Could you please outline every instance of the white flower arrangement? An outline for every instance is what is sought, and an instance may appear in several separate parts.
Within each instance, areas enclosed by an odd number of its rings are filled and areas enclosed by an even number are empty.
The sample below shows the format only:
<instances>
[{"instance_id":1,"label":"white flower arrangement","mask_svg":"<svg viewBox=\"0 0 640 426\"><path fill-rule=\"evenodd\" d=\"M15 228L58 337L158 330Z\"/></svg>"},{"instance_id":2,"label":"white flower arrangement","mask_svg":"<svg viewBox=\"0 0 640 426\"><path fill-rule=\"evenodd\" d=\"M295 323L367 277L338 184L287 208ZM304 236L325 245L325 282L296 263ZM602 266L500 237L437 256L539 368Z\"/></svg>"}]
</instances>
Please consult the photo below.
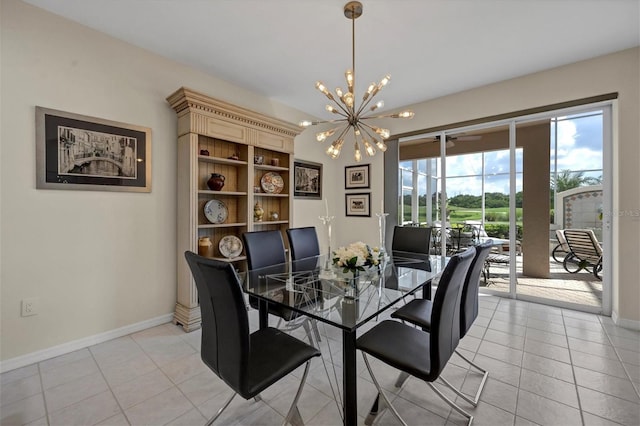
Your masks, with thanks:
<instances>
[{"instance_id":1,"label":"white flower arrangement","mask_svg":"<svg viewBox=\"0 0 640 426\"><path fill-rule=\"evenodd\" d=\"M346 247L341 247L333 252L333 264L339 267L343 268L343 272L348 272L365 271L365 267L377 266L380 262L382 257L379 247L373 247L373 248L362 242L355 242Z\"/></svg>"}]
</instances>

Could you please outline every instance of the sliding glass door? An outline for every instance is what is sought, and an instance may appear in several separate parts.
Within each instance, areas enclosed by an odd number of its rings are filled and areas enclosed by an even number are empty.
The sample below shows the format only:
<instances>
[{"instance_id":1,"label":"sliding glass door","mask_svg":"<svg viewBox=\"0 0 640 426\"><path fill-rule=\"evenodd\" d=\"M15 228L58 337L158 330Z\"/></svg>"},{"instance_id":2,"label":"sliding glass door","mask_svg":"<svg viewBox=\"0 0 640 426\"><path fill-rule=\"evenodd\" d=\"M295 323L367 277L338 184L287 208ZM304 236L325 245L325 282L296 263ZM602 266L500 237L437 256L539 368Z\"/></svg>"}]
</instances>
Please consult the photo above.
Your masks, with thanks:
<instances>
[{"instance_id":1,"label":"sliding glass door","mask_svg":"<svg viewBox=\"0 0 640 426\"><path fill-rule=\"evenodd\" d=\"M437 237L433 242L433 252L450 255L491 236L495 247L486 266L481 289L486 292L610 314L609 265L610 241L608 218L604 212L611 211L610 179L607 173L611 147L611 105L603 105L551 112L401 139L399 145L402 188L402 223L417 226L432 226ZM560 262L554 261L553 250L557 244L555 230L578 226L592 229L604 250L602 281L584 271L565 270ZM584 303L587 297L596 298L600 303ZM555 275L559 267L566 271L563 277ZM578 186L567 189L567 182L579 182ZM579 295L580 284L585 290Z\"/></svg>"}]
</instances>

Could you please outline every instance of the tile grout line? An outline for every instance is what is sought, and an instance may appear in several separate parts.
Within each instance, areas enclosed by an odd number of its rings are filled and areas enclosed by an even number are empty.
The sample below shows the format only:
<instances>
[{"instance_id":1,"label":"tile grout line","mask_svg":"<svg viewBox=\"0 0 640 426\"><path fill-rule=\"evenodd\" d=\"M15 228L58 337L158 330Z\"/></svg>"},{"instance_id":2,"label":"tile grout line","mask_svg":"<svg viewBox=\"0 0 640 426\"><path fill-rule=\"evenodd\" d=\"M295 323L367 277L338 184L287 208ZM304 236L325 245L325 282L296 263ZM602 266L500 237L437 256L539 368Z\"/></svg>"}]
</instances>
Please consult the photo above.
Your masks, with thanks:
<instances>
[{"instance_id":1,"label":"tile grout line","mask_svg":"<svg viewBox=\"0 0 640 426\"><path fill-rule=\"evenodd\" d=\"M585 425L584 412L582 407L582 403L578 387L578 383L575 371L575 366L574 365L572 352L569 345L569 337L566 333L567 326L565 320L564 310L562 310L563 325L565 329L565 333L567 344L571 369L574 381L574 386L576 394L580 416L582 424Z\"/></svg>"}]
</instances>

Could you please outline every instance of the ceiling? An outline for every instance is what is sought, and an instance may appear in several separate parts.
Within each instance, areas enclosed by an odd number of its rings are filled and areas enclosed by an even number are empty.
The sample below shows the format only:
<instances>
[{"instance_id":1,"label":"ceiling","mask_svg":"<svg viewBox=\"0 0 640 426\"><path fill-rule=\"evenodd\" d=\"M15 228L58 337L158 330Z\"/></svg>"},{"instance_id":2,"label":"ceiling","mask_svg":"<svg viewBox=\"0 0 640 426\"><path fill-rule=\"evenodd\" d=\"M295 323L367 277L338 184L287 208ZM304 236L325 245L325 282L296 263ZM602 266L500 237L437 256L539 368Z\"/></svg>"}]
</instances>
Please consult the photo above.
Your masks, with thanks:
<instances>
[{"instance_id":1,"label":"ceiling","mask_svg":"<svg viewBox=\"0 0 640 426\"><path fill-rule=\"evenodd\" d=\"M388 110L640 45L640 0L362 0L364 13L356 22L356 99L360 98L369 83L380 80L387 73L393 76L390 83L379 96ZM344 87L344 71L351 66L351 23L343 14L344 0L25 0L26 2L212 75L318 117L327 117L324 106L328 100L313 87L321 79L329 88Z\"/></svg>"}]
</instances>

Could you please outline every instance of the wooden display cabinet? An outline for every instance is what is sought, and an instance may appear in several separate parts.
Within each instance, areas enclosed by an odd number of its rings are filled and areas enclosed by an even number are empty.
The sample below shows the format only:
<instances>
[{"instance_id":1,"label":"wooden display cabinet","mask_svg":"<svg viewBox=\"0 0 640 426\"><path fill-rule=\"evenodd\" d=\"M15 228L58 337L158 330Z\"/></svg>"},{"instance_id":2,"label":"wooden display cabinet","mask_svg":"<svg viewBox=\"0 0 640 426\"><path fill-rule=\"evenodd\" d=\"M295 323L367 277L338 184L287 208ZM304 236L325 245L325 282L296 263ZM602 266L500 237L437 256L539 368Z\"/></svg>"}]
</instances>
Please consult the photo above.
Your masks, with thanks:
<instances>
[{"instance_id":1,"label":"wooden display cabinet","mask_svg":"<svg viewBox=\"0 0 640 426\"><path fill-rule=\"evenodd\" d=\"M287 241L285 231L290 225L293 215L293 140L300 130L296 125L235 106L182 87L166 99L178 115L177 262L177 302L173 321L189 332L200 327L201 317L196 288L184 256L185 251L198 252L198 242L201 237L208 237L212 243L211 258L232 263L240 271L246 270L246 258L244 250L238 257L226 258L220 253L219 242L224 236L232 235L242 239L243 232L278 229L283 233L283 241ZM212 223L205 217L204 206L209 200L218 200L225 204L228 215L222 223ZM276 173L282 177L284 184L281 193L267 193L262 190L261 179L268 172ZM224 185L220 191L213 191L206 185L213 172L225 176ZM257 201L265 211L261 221L254 220L254 206Z\"/></svg>"}]
</instances>

